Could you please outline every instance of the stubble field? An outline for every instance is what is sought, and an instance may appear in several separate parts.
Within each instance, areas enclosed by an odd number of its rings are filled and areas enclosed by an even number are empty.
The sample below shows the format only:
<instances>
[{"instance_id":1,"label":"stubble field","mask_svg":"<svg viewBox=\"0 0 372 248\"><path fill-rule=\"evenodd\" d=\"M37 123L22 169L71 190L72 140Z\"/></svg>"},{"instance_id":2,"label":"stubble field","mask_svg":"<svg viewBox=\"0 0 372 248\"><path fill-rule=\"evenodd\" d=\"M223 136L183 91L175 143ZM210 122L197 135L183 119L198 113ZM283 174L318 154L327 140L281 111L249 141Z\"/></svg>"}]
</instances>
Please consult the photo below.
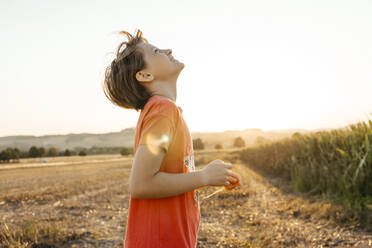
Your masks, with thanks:
<instances>
[{"instance_id":1,"label":"stubble field","mask_svg":"<svg viewBox=\"0 0 372 248\"><path fill-rule=\"evenodd\" d=\"M126 224L129 202L128 182L133 157L117 155L94 155L83 157L63 157L49 158L44 162L40 159L27 159L18 164L9 164L0 171L0 247L122 247ZM340 225L336 220L344 217L342 210L318 198L292 193L288 184L278 178L271 178L259 173L233 156L227 151L216 151L196 152L195 158L197 169L201 169L210 161L217 158L233 162L233 169L242 175L242 186L234 190L224 190L207 199L203 199L218 189L210 186L199 191L202 218L198 238L198 247L372 247L372 234L359 229L356 225Z\"/></svg>"}]
</instances>

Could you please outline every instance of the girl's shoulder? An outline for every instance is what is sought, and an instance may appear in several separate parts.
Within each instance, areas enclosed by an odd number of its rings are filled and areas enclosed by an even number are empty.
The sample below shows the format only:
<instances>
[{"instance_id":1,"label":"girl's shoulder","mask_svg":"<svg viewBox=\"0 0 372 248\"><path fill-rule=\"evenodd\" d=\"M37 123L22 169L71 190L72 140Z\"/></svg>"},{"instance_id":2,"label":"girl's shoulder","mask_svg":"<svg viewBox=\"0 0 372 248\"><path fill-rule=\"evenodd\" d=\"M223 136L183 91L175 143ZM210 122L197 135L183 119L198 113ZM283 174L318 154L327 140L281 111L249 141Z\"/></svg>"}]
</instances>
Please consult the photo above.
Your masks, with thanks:
<instances>
[{"instance_id":1,"label":"girl's shoulder","mask_svg":"<svg viewBox=\"0 0 372 248\"><path fill-rule=\"evenodd\" d=\"M143 110L146 115L161 115L169 117L177 117L179 113L179 111L182 111L172 100L162 96L155 95L151 97L150 97Z\"/></svg>"}]
</instances>

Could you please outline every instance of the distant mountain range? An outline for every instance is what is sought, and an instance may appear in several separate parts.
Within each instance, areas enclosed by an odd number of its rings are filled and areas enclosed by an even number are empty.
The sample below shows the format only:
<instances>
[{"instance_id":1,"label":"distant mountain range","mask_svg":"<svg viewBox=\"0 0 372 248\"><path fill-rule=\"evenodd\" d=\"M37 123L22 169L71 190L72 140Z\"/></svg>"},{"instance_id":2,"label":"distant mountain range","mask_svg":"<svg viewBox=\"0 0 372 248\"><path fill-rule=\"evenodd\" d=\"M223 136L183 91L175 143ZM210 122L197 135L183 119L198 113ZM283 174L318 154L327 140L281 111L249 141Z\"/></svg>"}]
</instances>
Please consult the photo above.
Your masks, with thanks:
<instances>
[{"instance_id":1,"label":"distant mountain range","mask_svg":"<svg viewBox=\"0 0 372 248\"><path fill-rule=\"evenodd\" d=\"M57 148L61 150L67 149L73 149L77 147L82 147L89 148L93 146L102 147L132 147L134 142L135 127L130 128L117 132L112 132L101 134L84 133L76 134L54 135L46 135L40 136L24 135L10 136L0 137L0 151L8 147L17 148L21 150L28 150L32 146L42 146L45 148L53 147Z\"/></svg>"},{"instance_id":2,"label":"distant mountain range","mask_svg":"<svg viewBox=\"0 0 372 248\"><path fill-rule=\"evenodd\" d=\"M112 132L101 134L83 133L77 134L55 135L45 135L41 136L25 135L10 136L0 137L0 151L8 147L15 148L22 150L28 150L32 146L42 146L45 148L54 147L62 150L67 149L72 149L84 147L89 148L93 146L100 147L133 147L135 132L135 127L131 127L118 132ZM261 129L253 128L242 130L230 130L222 132L192 132L192 139L201 138L207 149L215 147L213 145L220 143L224 148L232 147L234 139L240 135L245 141L247 145L253 144L258 136L262 136L266 139L274 140L289 136L296 132L304 133L331 129L304 130L306 129L290 129L282 130L262 131Z\"/></svg>"}]
</instances>

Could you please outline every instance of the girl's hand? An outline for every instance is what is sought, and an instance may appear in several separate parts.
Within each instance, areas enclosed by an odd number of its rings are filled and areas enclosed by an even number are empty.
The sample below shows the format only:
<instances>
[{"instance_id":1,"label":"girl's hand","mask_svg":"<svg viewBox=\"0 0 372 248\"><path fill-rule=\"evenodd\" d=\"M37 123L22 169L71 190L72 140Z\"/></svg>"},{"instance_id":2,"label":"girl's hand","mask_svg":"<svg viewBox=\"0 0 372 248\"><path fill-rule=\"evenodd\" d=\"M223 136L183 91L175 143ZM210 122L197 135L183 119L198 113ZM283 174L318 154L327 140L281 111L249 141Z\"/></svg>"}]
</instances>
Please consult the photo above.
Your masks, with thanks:
<instances>
[{"instance_id":1,"label":"girl's hand","mask_svg":"<svg viewBox=\"0 0 372 248\"><path fill-rule=\"evenodd\" d=\"M230 170L231 167L232 169L232 164L230 163L224 163L222 160L218 159L211 162L205 167L204 167L202 171L204 175L204 184L207 186L225 186L226 189L230 189L234 188L239 185L241 184L239 183L241 179L240 175ZM201 186L199 189L202 188Z\"/></svg>"}]
</instances>

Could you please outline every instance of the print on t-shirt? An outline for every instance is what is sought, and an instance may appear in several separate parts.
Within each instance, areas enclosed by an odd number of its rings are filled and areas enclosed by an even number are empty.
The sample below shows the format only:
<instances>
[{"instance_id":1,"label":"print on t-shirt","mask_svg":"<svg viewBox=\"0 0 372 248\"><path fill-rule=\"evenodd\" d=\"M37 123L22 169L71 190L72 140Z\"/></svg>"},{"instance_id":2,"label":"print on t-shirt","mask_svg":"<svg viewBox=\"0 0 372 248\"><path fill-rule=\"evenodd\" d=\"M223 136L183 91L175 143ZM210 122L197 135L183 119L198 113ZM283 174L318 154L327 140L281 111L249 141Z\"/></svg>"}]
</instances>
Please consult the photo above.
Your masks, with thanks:
<instances>
[{"instance_id":1,"label":"print on t-shirt","mask_svg":"<svg viewBox=\"0 0 372 248\"><path fill-rule=\"evenodd\" d=\"M196 171L195 170L194 156L192 153L191 155L185 156L184 159L184 165L188 168L188 172ZM194 205L197 206L198 200L198 191L196 190L194 190Z\"/></svg>"},{"instance_id":2,"label":"print on t-shirt","mask_svg":"<svg viewBox=\"0 0 372 248\"><path fill-rule=\"evenodd\" d=\"M189 173L190 172L195 171L194 154L193 150L193 146L192 137L190 133L189 134L189 144L187 145L186 152L187 156L184 157L184 164L187 168ZM193 190L194 200L194 205L197 206L198 204L198 194L199 194L198 190Z\"/></svg>"},{"instance_id":3,"label":"print on t-shirt","mask_svg":"<svg viewBox=\"0 0 372 248\"><path fill-rule=\"evenodd\" d=\"M186 150L186 154L188 154L188 155L184 157L184 165L188 168L188 172L195 171L194 156L192 140L191 135L189 135L189 144L187 146Z\"/></svg>"},{"instance_id":4,"label":"print on t-shirt","mask_svg":"<svg viewBox=\"0 0 372 248\"><path fill-rule=\"evenodd\" d=\"M191 155L187 156L184 157L184 164L188 169L189 172L194 171L195 171L194 156L192 153Z\"/></svg>"}]
</instances>

